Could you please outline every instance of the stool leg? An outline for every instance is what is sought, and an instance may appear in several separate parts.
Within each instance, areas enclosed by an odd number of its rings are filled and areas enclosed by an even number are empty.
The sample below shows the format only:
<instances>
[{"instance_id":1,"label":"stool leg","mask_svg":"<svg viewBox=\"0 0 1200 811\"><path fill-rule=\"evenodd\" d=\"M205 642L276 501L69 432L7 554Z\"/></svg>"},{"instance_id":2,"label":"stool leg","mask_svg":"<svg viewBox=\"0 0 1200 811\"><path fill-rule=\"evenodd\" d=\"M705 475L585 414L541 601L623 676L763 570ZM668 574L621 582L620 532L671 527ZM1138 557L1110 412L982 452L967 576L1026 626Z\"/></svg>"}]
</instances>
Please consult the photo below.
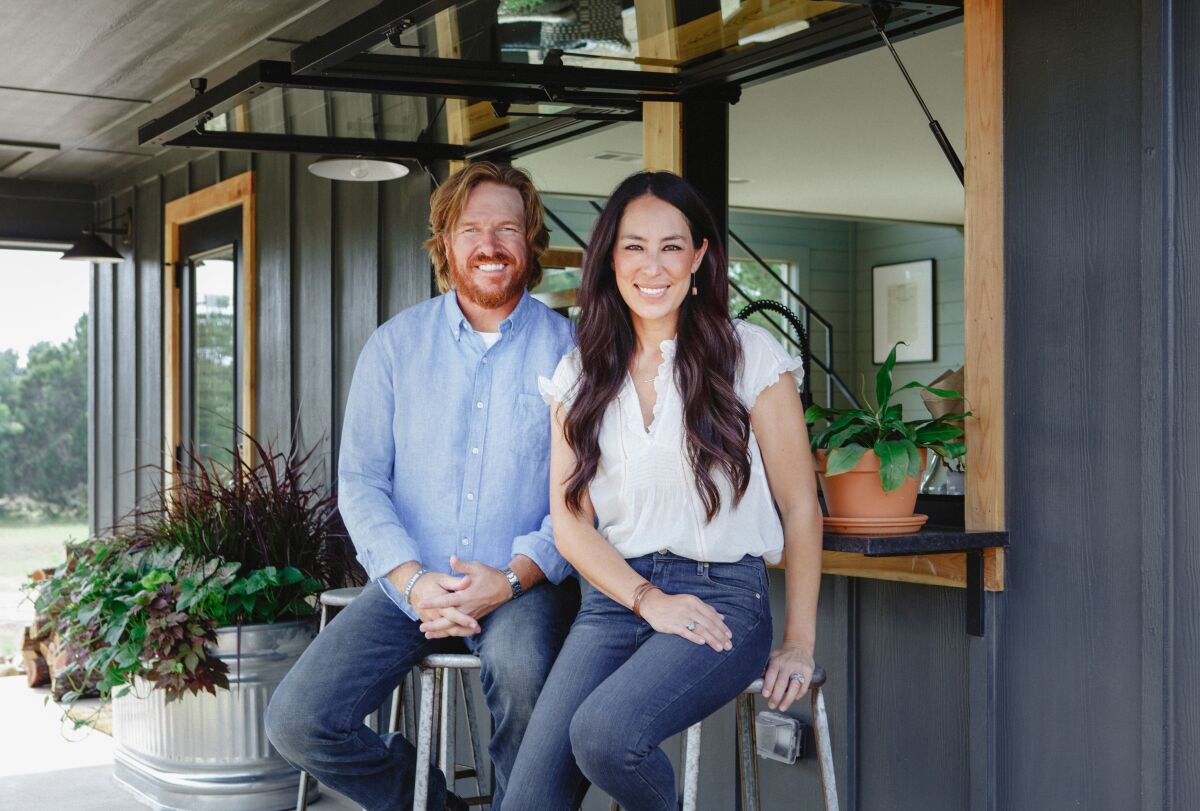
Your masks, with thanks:
<instances>
[{"instance_id":1,"label":"stool leg","mask_svg":"<svg viewBox=\"0 0 1200 811\"><path fill-rule=\"evenodd\" d=\"M701 737L701 723L696 723L687 729L684 756L683 801L682 811L696 811L698 796L699 764Z\"/></svg>"},{"instance_id":2,"label":"stool leg","mask_svg":"<svg viewBox=\"0 0 1200 811\"><path fill-rule=\"evenodd\" d=\"M296 807L297 811L306 811L307 807L307 798L309 786L310 776L307 772L301 771Z\"/></svg>"},{"instance_id":3,"label":"stool leg","mask_svg":"<svg viewBox=\"0 0 1200 811\"><path fill-rule=\"evenodd\" d=\"M758 766L755 742L753 694L742 693L735 701L735 710L737 730L737 748L738 769L741 797L741 811L760 811L758 784Z\"/></svg>"},{"instance_id":4,"label":"stool leg","mask_svg":"<svg viewBox=\"0 0 1200 811\"><path fill-rule=\"evenodd\" d=\"M435 671L422 669L420 673L421 691L417 741L417 754L415 774L413 811L426 811L427 803L429 767L431 763L432 740L434 719L435 681Z\"/></svg>"},{"instance_id":5,"label":"stool leg","mask_svg":"<svg viewBox=\"0 0 1200 811\"><path fill-rule=\"evenodd\" d=\"M401 707L404 697L405 689L405 682L403 678L397 685L392 694L387 727L387 733L393 733L399 731Z\"/></svg>"},{"instance_id":6,"label":"stool leg","mask_svg":"<svg viewBox=\"0 0 1200 811\"><path fill-rule=\"evenodd\" d=\"M306 811L307 805L310 776L307 772L301 770L297 800L296 811ZM329 608L325 603L321 603L318 633L326 627L328 620Z\"/></svg>"},{"instance_id":7,"label":"stool leg","mask_svg":"<svg viewBox=\"0 0 1200 811\"><path fill-rule=\"evenodd\" d=\"M467 675L465 670L459 670L459 682L467 718L470 749L471 764L475 786L475 795L480 796L484 795L482 772L484 760L475 709L474 695L471 685L467 683Z\"/></svg>"},{"instance_id":8,"label":"stool leg","mask_svg":"<svg viewBox=\"0 0 1200 811\"><path fill-rule=\"evenodd\" d=\"M814 734L818 751L819 764L826 811L839 811L836 780L826 707L821 689L817 687L811 691L812 714L814 723Z\"/></svg>"},{"instance_id":9,"label":"stool leg","mask_svg":"<svg viewBox=\"0 0 1200 811\"><path fill-rule=\"evenodd\" d=\"M405 676L404 707L403 711L405 726L404 733L409 742L415 740L417 735L417 711L416 707L418 675L415 668Z\"/></svg>"},{"instance_id":10,"label":"stool leg","mask_svg":"<svg viewBox=\"0 0 1200 811\"><path fill-rule=\"evenodd\" d=\"M454 790L454 778L455 766L454 762L455 704L454 692L455 684L455 676L453 672L443 672L440 685L440 708L438 766L445 776L448 790Z\"/></svg>"}]
</instances>

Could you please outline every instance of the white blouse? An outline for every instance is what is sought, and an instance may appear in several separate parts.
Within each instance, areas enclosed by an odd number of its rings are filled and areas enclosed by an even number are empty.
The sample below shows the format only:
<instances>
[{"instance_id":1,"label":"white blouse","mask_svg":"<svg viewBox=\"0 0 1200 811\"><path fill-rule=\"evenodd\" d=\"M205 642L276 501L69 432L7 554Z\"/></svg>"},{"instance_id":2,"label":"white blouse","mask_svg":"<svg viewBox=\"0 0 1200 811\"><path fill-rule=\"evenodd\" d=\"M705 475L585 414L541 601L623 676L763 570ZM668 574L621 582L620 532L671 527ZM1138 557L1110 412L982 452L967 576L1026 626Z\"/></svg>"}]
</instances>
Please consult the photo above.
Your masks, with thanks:
<instances>
[{"instance_id":1,"label":"white blouse","mask_svg":"<svg viewBox=\"0 0 1200 811\"><path fill-rule=\"evenodd\" d=\"M628 375L615 400L607 407L599 433L600 461L588 491L596 512L599 531L626 559L664 550L699 561L732 562L748 554L765 558L771 564L781 560L784 533L770 492L758 444L752 429L749 440L751 467L749 485L739 505L732 505L732 489L725 475L713 474L721 496L721 509L711 522L706 522L704 505L696 489L686 448L681 396L673 378L674 339L661 343L663 361L653 382L657 394L651 426L646 430L633 380ZM740 320L733 323L743 351L743 363L734 388L749 411L760 393L789 371L799 385L804 377L800 359L790 356L766 329ZM539 377L539 389L548 404L570 406L580 373L580 357L578 349L563 357L550 380Z\"/></svg>"}]
</instances>

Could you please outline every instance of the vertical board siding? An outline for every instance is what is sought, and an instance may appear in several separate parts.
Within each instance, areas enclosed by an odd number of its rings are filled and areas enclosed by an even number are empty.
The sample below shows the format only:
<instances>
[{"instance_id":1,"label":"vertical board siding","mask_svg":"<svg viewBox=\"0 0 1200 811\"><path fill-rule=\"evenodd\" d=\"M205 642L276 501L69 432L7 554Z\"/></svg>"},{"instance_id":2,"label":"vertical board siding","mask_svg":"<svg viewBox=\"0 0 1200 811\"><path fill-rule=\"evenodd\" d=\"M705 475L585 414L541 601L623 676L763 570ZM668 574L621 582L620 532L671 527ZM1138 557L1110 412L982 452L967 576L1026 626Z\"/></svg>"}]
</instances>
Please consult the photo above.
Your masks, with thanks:
<instances>
[{"instance_id":1,"label":"vertical board siding","mask_svg":"<svg viewBox=\"0 0 1200 811\"><path fill-rule=\"evenodd\" d=\"M255 366L257 401L255 434L262 443L280 449L286 448L290 440L293 421L292 396L292 265L291 184L293 156L276 153L256 154L256 218L257 280L256 313L257 353Z\"/></svg>"},{"instance_id":2,"label":"vertical board siding","mask_svg":"<svg viewBox=\"0 0 1200 811\"><path fill-rule=\"evenodd\" d=\"M380 280L378 321L382 323L402 310L429 297L433 289L433 277L428 252L421 246L428 235L429 202L431 183L425 172L417 170L404 177L381 185L379 207Z\"/></svg>"},{"instance_id":3,"label":"vertical board siding","mask_svg":"<svg viewBox=\"0 0 1200 811\"><path fill-rule=\"evenodd\" d=\"M121 238L117 236L116 241L125 259L113 267L116 302L114 324L115 367L113 376L115 437L114 448L114 507L116 518L121 519L132 511L136 502L136 476L138 435L137 320L137 246L127 247L121 244ZM117 195L112 202L112 210L117 213L133 208L135 200L134 189L129 189Z\"/></svg>"},{"instance_id":4,"label":"vertical board siding","mask_svg":"<svg viewBox=\"0 0 1200 811\"><path fill-rule=\"evenodd\" d=\"M1083 18L1068 4L1013 0L1005 3L1005 229L1006 363L1008 524L1014 543L997 657L999 775L1002 806L1010 808L1141 808L1139 692L1143 630L1139 616L1143 589L1142 546L1159 540L1142 536L1136 399L1143 368L1138 336L1142 317L1158 315L1139 311L1143 278L1158 278L1161 267L1139 269L1142 234L1140 218L1143 154L1141 139L1141 8L1114 0L1095 4ZM1196 807L1195 797L1174 807ZM1195 753L1180 749L1181 763Z\"/></svg>"},{"instance_id":5,"label":"vertical board siding","mask_svg":"<svg viewBox=\"0 0 1200 811\"><path fill-rule=\"evenodd\" d=\"M968 694L964 596L962 590L902 583L863 580L857 584L857 712L858 718L856 768L858 808L902 811L955 810L967 808L969 779L967 756ZM1034 804L1026 808L1051 808Z\"/></svg>"},{"instance_id":6,"label":"vertical board siding","mask_svg":"<svg viewBox=\"0 0 1200 811\"><path fill-rule=\"evenodd\" d=\"M332 424L337 429L330 434L339 437L351 381L359 353L377 324L379 305L379 243L378 222L379 188L376 184L342 183L335 186L335 210L334 231L336 238L334 261L334 312L337 325L334 362L335 370ZM333 452L336 458L339 445L335 442Z\"/></svg>"},{"instance_id":7,"label":"vertical board siding","mask_svg":"<svg viewBox=\"0 0 1200 811\"><path fill-rule=\"evenodd\" d=\"M293 331L291 364L296 440L304 451L313 450L312 462L325 477L332 477L333 340L331 235L332 199L331 182L311 174L298 160L292 167L292 314Z\"/></svg>"},{"instance_id":8,"label":"vertical board siding","mask_svg":"<svg viewBox=\"0 0 1200 811\"><path fill-rule=\"evenodd\" d=\"M162 183L157 177L137 185L135 198L136 284L137 332L135 340L137 359L137 432L135 456L138 467L135 495L138 501L152 494L160 479L156 469L162 462L162 303L161 299L162 259Z\"/></svg>"},{"instance_id":9,"label":"vertical board siding","mask_svg":"<svg viewBox=\"0 0 1200 811\"><path fill-rule=\"evenodd\" d=\"M1174 105L1178 114L1174 166L1168 166L1175 186L1172 238L1173 262L1168 275L1172 285L1167 289L1173 317L1168 323L1170 392L1167 421L1159 434L1180 445L1171 452L1172 463L1165 481L1170 483L1169 537L1172 543L1170 570L1173 574L1169 610L1175 619L1165 663L1172 684L1166 716L1170 721L1169 738L1176 758L1170 788L1171 808L1200 808L1200 773L1192 766L1200 746L1200 684L1194 676L1200 644L1200 545L1196 544L1200 525L1200 437L1195 430L1200 394L1200 325L1194 315L1200 300L1200 281L1196 269L1200 261L1200 204L1197 197L1200 176L1200 62L1195 58L1196 43L1200 41L1200 9L1195 4L1175 3L1172 18L1175 62L1170 66L1174 77Z\"/></svg>"},{"instance_id":10,"label":"vertical board siding","mask_svg":"<svg viewBox=\"0 0 1200 811\"><path fill-rule=\"evenodd\" d=\"M97 472L95 486L95 516L92 522L99 533L104 533L115 521L114 487L116 474L115 443L117 437L114 406L116 327L114 317L116 292L114 264L97 264L97 295L92 317L96 323L94 351L96 358L96 389L94 399ZM111 205L103 201L98 207L97 218L103 220L110 216Z\"/></svg>"}]
</instances>

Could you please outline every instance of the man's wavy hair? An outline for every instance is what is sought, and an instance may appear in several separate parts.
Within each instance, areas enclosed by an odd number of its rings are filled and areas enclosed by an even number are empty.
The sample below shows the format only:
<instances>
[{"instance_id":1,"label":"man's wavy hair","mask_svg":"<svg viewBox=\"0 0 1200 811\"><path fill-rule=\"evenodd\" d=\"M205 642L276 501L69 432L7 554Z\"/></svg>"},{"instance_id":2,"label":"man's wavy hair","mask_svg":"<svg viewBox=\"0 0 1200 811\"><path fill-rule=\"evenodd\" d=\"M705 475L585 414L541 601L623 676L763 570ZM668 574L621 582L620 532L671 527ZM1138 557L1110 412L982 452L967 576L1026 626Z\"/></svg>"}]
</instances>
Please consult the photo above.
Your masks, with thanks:
<instances>
[{"instance_id":1,"label":"man's wavy hair","mask_svg":"<svg viewBox=\"0 0 1200 811\"><path fill-rule=\"evenodd\" d=\"M515 189L520 194L524 204L526 242L528 247L527 270L529 276L527 286L531 290L540 283L542 276L540 258L547 248L549 240L540 197L529 174L518 168L482 161L472 163L455 173L436 189L431 199L430 222L431 235L423 246L429 251L440 291L444 293L452 288L453 274L443 237L453 232L471 191L480 183L488 181Z\"/></svg>"}]
</instances>

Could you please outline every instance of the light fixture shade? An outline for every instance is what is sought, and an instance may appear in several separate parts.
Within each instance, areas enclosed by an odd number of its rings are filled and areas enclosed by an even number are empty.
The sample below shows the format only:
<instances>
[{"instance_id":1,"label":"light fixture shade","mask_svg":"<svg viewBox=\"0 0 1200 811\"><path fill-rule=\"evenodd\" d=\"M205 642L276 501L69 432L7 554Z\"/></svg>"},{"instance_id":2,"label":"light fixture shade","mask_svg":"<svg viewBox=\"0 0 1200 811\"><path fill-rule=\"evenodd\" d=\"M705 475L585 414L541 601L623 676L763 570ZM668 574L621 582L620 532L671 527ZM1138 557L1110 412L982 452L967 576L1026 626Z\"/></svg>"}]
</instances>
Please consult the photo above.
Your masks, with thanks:
<instances>
[{"instance_id":1,"label":"light fixture shade","mask_svg":"<svg viewBox=\"0 0 1200 811\"><path fill-rule=\"evenodd\" d=\"M372 182L391 180L406 176L410 170L405 164L391 160L361 157L323 157L310 164L308 168L311 173L317 176L333 180Z\"/></svg>"},{"instance_id":2,"label":"light fixture shade","mask_svg":"<svg viewBox=\"0 0 1200 811\"><path fill-rule=\"evenodd\" d=\"M115 263L123 261L124 257L94 233L86 230L81 237L66 251L62 254L61 259L105 263Z\"/></svg>"}]
</instances>

